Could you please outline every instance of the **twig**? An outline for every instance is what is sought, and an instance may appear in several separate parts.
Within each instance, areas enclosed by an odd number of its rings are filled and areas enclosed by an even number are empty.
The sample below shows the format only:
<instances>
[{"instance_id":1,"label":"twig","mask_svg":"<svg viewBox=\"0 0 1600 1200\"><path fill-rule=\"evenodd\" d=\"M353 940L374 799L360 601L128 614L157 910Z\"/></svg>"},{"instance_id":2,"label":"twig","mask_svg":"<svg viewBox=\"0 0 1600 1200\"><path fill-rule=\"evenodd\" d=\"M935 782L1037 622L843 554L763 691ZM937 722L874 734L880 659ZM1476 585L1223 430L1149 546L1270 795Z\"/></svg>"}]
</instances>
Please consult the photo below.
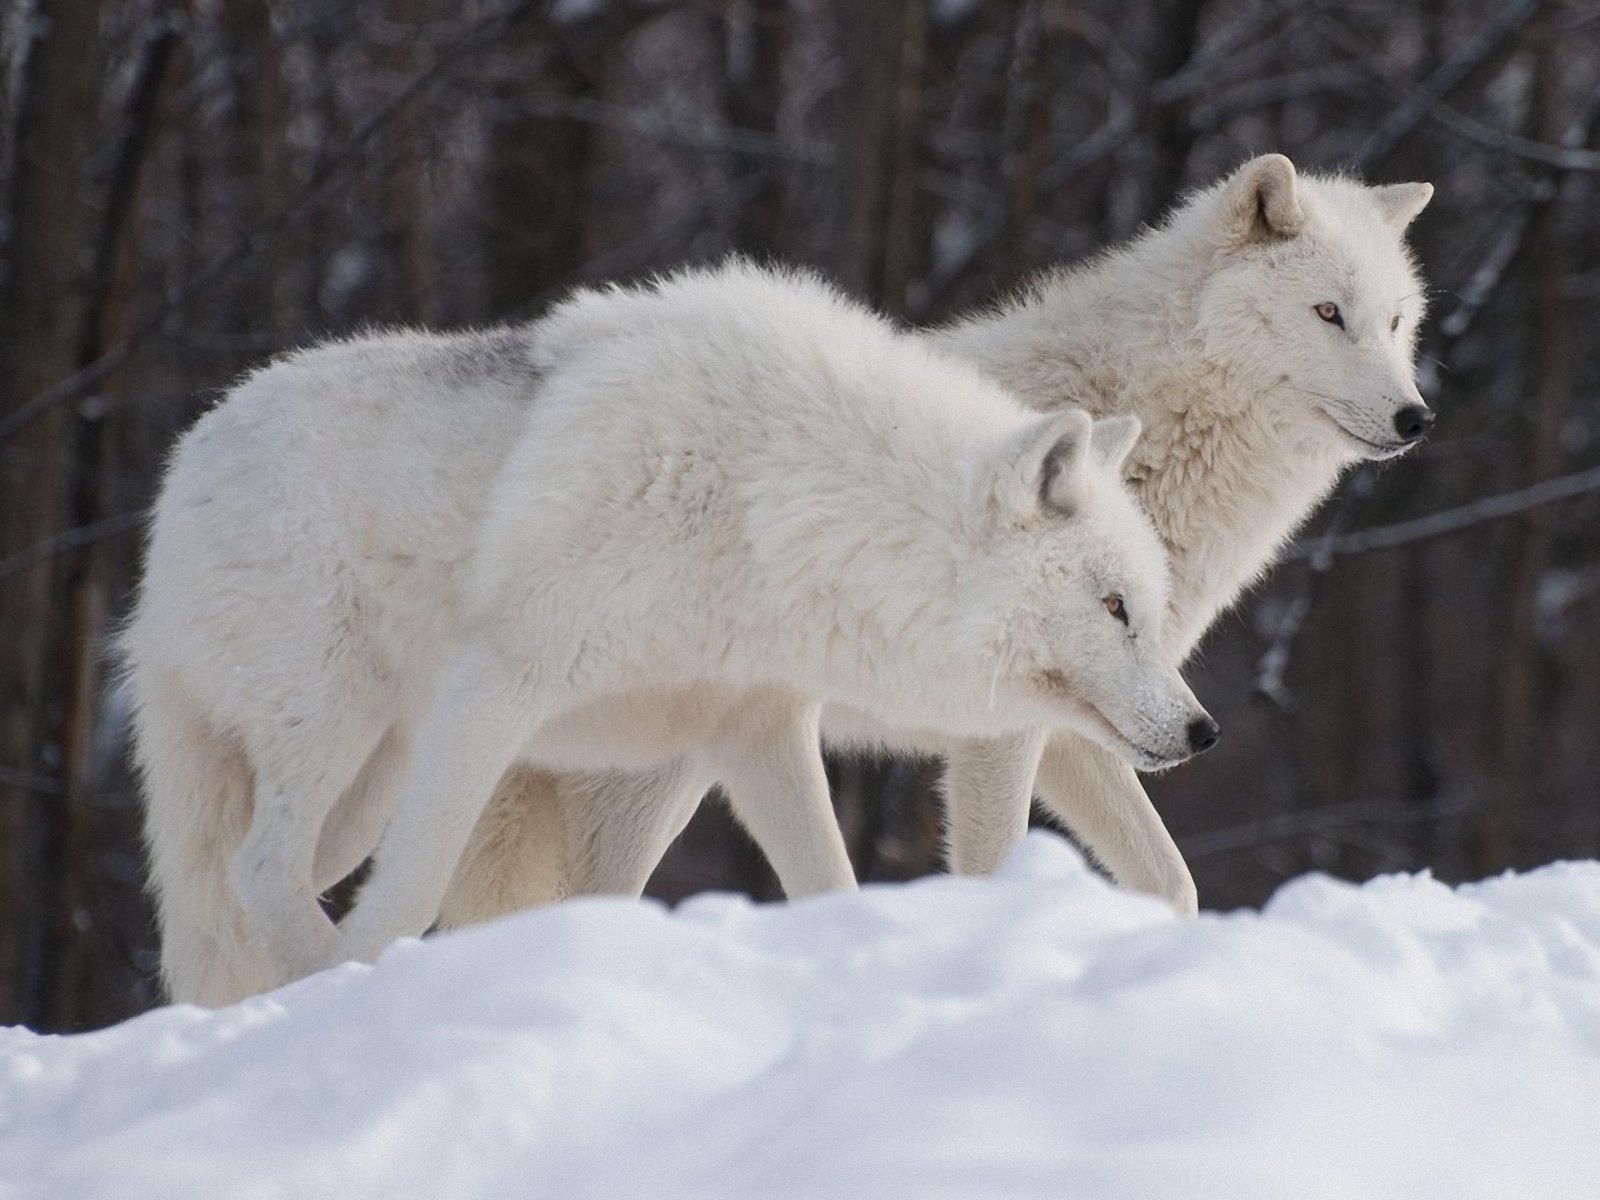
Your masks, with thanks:
<instances>
[{"instance_id":1,"label":"twig","mask_svg":"<svg viewBox=\"0 0 1600 1200\"><path fill-rule=\"evenodd\" d=\"M1239 825L1179 839L1178 845L1185 859L1191 861L1217 854L1247 849L1306 836L1337 836L1337 831L1353 827L1400 826L1463 816L1475 807L1469 798L1453 798L1420 805L1391 801L1357 801L1274 815Z\"/></svg>"},{"instance_id":2,"label":"twig","mask_svg":"<svg viewBox=\"0 0 1600 1200\"><path fill-rule=\"evenodd\" d=\"M557 297L584 283L623 277L640 270L657 257L660 247L686 231L697 227L703 219L702 211L691 210L671 223L646 227L640 234L593 257L566 272L561 279L502 315L502 319L512 322L529 319L542 310ZM724 182L721 191L732 195L736 202L753 195L760 182L759 173L752 172Z\"/></svg>"},{"instance_id":3,"label":"twig","mask_svg":"<svg viewBox=\"0 0 1600 1200\"><path fill-rule=\"evenodd\" d=\"M139 526L146 515L142 511L121 513L93 523L64 531L24 549L0 561L0 582L18 575L58 555L104 540L119 536Z\"/></svg>"},{"instance_id":4,"label":"twig","mask_svg":"<svg viewBox=\"0 0 1600 1200\"><path fill-rule=\"evenodd\" d=\"M1207 89L1218 89L1251 75L1275 54L1281 54L1280 42L1295 34L1295 22L1281 20L1283 14L1265 5L1249 5L1229 23L1219 27L1177 71L1151 86L1151 100L1157 104L1172 104L1182 102Z\"/></svg>"},{"instance_id":5,"label":"twig","mask_svg":"<svg viewBox=\"0 0 1600 1200\"><path fill-rule=\"evenodd\" d=\"M1553 144L1523 137L1494 128L1457 111L1449 105L1439 104L1428 115L1429 119L1452 132L1487 149L1563 172L1600 172L1600 152L1566 144Z\"/></svg>"},{"instance_id":6,"label":"twig","mask_svg":"<svg viewBox=\"0 0 1600 1200\"><path fill-rule=\"evenodd\" d=\"M1354 92L1366 83L1369 74L1363 67L1347 62L1335 62L1305 68L1279 75L1245 81L1223 91L1213 99L1196 103L1192 118L1197 128L1212 129L1234 116L1293 99L1311 96Z\"/></svg>"},{"instance_id":7,"label":"twig","mask_svg":"<svg viewBox=\"0 0 1600 1200\"><path fill-rule=\"evenodd\" d=\"M1357 149L1354 158L1359 163L1369 163L1384 156L1417 127L1441 101L1491 58L1508 39L1534 16L1542 6L1544 0L1513 0L1497 12L1478 32L1442 62L1425 82L1402 100Z\"/></svg>"},{"instance_id":8,"label":"twig","mask_svg":"<svg viewBox=\"0 0 1600 1200\"><path fill-rule=\"evenodd\" d=\"M1297 542L1288 547L1281 560L1286 562L1313 559L1320 556L1343 557L1386 549L1455 533L1475 525L1515 515L1533 508L1590 493L1600 491L1600 467L1548 480L1511 492L1493 496L1411 520L1310 542Z\"/></svg>"},{"instance_id":9,"label":"twig","mask_svg":"<svg viewBox=\"0 0 1600 1200\"><path fill-rule=\"evenodd\" d=\"M712 123L692 128L660 111L646 111L579 96L528 95L516 101L519 110L540 117L570 120L626 133L660 145L788 161L817 166L833 166L836 156L833 146L815 139L797 139Z\"/></svg>"},{"instance_id":10,"label":"twig","mask_svg":"<svg viewBox=\"0 0 1600 1200\"><path fill-rule=\"evenodd\" d=\"M1311 609L1309 588L1303 588L1286 606L1271 643L1258 662L1254 690L1271 701L1283 712L1292 712L1298 707L1296 699L1285 682L1292 644Z\"/></svg>"},{"instance_id":11,"label":"twig","mask_svg":"<svg viewBox=\"0 0 1600 1200\"><path fill-rule=\"evenodd\" d=\"M264 219L240 247L219 257L188 280L131 331L96 360L31 398L0 420L0 444L48 412L77 397L127 360L173 313L185 307L222 278L269 247L274 234L310 208L323 201L357 157L356 153L389 126L416 97L436 82L450 66L494 32L516 21L537 7L532 0L522 0L479 20L350 137L339 153L324 164L299 198Z\"/></svg>"},{"instance_id":12,"label":"twig","mask_svg":"<svg viewBox=\"0 0 1600 1200\"><path fill-rule=\"evenodd\" d=\"M1494 241L1459 293L1459 304L1439 320L1439 335L1450 341L1458 340L1465 335L1476 317L1489 303L1509 267L1515 260L1523 245L1535 211L1529 203L1521 203L1497 226Z\"/></svg>"},{"instance_id":13,"label":"twig","mask_svg":"<svg viewBox=\"0 0 1600 1200\"><path fill-rule=\"evenodd\" d=\"M59 779L0 765L0 787L34 795L59 796L66 790Z\"/></svg>"},{"instance_id":14,"label":"twig","mask_svg":"<svg viewBox=\"0 0 1600 1200\"><path fill-rule=\"evenodd\" d=\"M1464 287L1459 305L1439 322L1440 334L1449 341L1459 340L1467 331L1476 315L1486 306L1509 267L1521 251L1535 218L1559 198L1563 182L1574 167L1552 161L1542 164L1541 179L1532 184L1507 218L1498 224L1499 232L1491 249ZM1558 144L1563 154L1593 154L1586 148L1600 119L1600 87L1595 87L1563 131Z\"/></svg>"},{"instance_id":15,"label":"twig","mask_svg":"<svg viewBox=\"0 0 1600 1200\"><path fill-rule=\"evenodd\" d=\"M1326 530L1309 545L1310 569L1303 576L1293 597L1286 606L1270 644L1258 662L1254 684L1254 692L1272 701L1283 713L1293 713L1298 705L1285 681L1293 644L1310 612L1313 591L1334 562L1331 549L1350 521L1356 505L1370 495L1375 485L1375 474L1369 470L1358 473L1340 503L1334 508Z\"/></svg>"}]
</instances>

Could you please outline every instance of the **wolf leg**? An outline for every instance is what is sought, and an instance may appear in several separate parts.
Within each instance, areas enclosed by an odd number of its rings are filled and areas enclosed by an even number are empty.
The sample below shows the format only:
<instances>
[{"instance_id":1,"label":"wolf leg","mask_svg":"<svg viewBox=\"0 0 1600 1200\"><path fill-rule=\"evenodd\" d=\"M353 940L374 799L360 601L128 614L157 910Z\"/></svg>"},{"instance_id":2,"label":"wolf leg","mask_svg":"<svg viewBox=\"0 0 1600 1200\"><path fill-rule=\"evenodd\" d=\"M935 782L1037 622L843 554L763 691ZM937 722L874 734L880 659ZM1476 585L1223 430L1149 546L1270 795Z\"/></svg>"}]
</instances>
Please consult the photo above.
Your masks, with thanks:
<instances>
[{"instance_id":1,"label":"wolf leg","mask_svg":"<svg viewBox=\"0 0 1600 1200\"><path fill-rule=\"evenodd\" d=\"M785 893L790 898L832 890L854 890L857 884L832 805L822 761L818 727L820 707L782 696L751 700L719 731L716 748L717 777L725 787L734 812L768 858Z\"/></svg>"},{"instance_id":2,"label":"wolf leg","mask_svg":"<svg viewBox=\"0 0 1600 1200\"><path fill-rule=\"evenodd\" d=\"M526 763L514 764L499 781L487 806L477 821L441 904L437 924L443 928L459 928L557 901L572 891L568 821L561 794L562 777Z\"/></svg>"},{"instance_id":3,"label":"wolf leg","mask_svg":"<svg viewBox=\"0 0 1600 1200\"><path fill-rule=\"evenodd\" d=\"M1002 738L969 740L950 751L944 776L946 832L950 870L962 874L985 874L993 872L1026 834L1035 781L1047 736L1041 728Z\"/></svg>"},{"instance_id":4,"label":"wolf leg","mask_svg":"<svg viewBox=\"0 0 1600 1200\"><path fill-rule=\"evenodd\" d=\"M331 888L356 870L375 848L392 809L395 795L403 778L408 755L407 740L392 727L380 740L354 780L324 820L314 859L313 882L319 893Z\"/></svg>"},{"instance_id":5,"label":"wolf leg","mask_svg":"<svg viewBox=\"0 0 1600 1200\"><path fill-rule=\"evenodd\" d=\"M680 834L714 780L705 770L693 770L683 758L656 771L555 774L526 765L514 766L500 782L489 805L480 818L441 907L439 925L450 928L483 921L573 895L640 895L671 842Z\"/></svg>"},{"instance_id":6,"label":"wolf leg","mask_svg":"<svg viewBox=\"0 0 1600 1200\"><path fill-rule=\"evenodd\" d=\"M1163 898L1181 915L1194 915L1198 910L1196 887L1186 864L1132 768L1113 754L1074 734L1054 733L1045 747L1036 784L1041 801L1082 840L1120 885Z\"/></svg>"},{"instance_id":7,"label":"wolf leg","mask_svg":"<svg viewBox=\"0 0 1600 1200\"><path fill-rule=\"evenodd\" d=\"M444 670L434 700L416 733L411 760L392 816L377 846L372 875L342 927L335 957L371 961L396 938L422 934L435 920L476 824L495 789L531 735L568 698L564 687L544 685L538 673L512 674L503 654L488 646L472 646L457 652Z\"/></svg>"},{"instance_id":8,"label":"wolf leg","mask_svg":"<svg viewBox=\"0 0 1600 1200\"><path fill-rule=\"evenodd\" d=\"M249 750L254 769L254 802L249 827L228 863L228 881L254 931L283 973L282 983L323 967L337 942L336 928L319 907L315 865L317 850L327 818L344 792L352 786L383 735L382 725L348 710L339 714L300 718L277 738L257 737Z\"/></svg>"},{"instance_id":9,"label":"wolf leg","mask_svg":"<svg viewBox=\"0 0 1600 1200\"><path fill-rule=\"evenodd\" d=\"M601 894L640 895L674 839L681 833L715 780L704 765L684 756L657 770L637 773L612 772L563 777L560 795L569 820L572 895Z\"/></svg>"}]
</instances>

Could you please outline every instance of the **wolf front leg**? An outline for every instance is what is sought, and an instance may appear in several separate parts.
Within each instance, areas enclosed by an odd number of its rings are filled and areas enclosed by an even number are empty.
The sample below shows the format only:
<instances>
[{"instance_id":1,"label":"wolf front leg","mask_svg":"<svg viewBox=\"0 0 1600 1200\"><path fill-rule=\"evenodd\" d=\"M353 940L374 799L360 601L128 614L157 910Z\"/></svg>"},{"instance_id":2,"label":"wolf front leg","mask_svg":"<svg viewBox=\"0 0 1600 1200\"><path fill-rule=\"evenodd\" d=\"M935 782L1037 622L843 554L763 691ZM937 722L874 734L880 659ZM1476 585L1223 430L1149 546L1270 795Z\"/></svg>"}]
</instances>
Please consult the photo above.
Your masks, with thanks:
<instances>
[{"instance_id":1,"label":"wolf front leg","mask_svg":"<svg viewBox=\"0 0 1600 1200\"><path fill-rule=\"evenodd\" d=\"M1010 737L966 740L950 750L944 775L946 837L950 870L959 874L987 874L995 871L1026 833L1036 777L1048 733L1042 729L1021 732Z\"/></svg>"},{"instance_id":2,"label":"wolf front leg","mask_svg":"<svg viewBox=\"0 0 1600 1200\"><path fill-rule=\"evenodd\" d=\"M748 700L719 728L712 762L734 812L768 858L787 897L793 898L833 890L855 890L857 884L834 811L822 762L819 732L820 705L801 702L786 695L765 694Z\"/></svg>"},{"instance_id":3,"label":"wolf front leg","mask_svg":"<svg viewBox=\"0 0 1600 1200\"><path fill-rule=\"evenodd\" d=\"M1074 734L1055 733L1047 741L1035 784L1044 805L1076 834L1120 885L1163 898L1182 916L1194 916L1198 910L1197 893L1190 871L1132 768L1113 754Z\"/></svg>"},{"instance_id":4,"label":"wolf front leg","mask_svg":"<svg viewBox=\"0 0 1600 1200\"><path fill-rule=\"evenodd\" d=\"M378 843L371 877L341 927L338 957L370 962L396 938L422 934L435 920L475 825L496 786L530 736L560 704L562 697L538 686L537 678L512 673L504 654L484 645L458 650L445 669L431 707L419 727L408 772L389 823Z\"/></svg>"}]
</instances>

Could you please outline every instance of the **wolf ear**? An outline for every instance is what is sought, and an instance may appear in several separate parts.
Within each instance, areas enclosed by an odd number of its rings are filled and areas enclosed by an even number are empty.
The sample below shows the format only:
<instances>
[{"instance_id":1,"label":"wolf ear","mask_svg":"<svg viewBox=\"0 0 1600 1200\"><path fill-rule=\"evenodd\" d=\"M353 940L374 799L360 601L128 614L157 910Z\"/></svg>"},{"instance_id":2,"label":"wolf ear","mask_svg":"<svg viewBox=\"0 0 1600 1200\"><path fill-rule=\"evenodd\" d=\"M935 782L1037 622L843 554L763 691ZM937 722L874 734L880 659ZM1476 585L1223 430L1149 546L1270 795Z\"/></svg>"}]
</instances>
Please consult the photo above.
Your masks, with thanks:
<instances>
[{"instance_id":1,"label":"wolf ear","mask_svg":"<svg viewBox=\"0 0 1600 1200\"><path fill-rule=\"evenodd\" d=\"M1091 447L1091 418L1083 411L1075 409L1034 420L1007 443L999 469L995 498L1004 510L1013 513L1035 512L1042 507L1066 512L1072 510Z\"/></svg>"},{"instance_id":2,"label":"wolf ear","mask_svg":"<svg viewBox=\"0 0 1600 1200\"><path fill-rule=\"evenodd\" d=\"M1429 203L1434 193L1433 185L1424 181L1376 186L1370 189L1374 200L1387 224L1401 233Z\"/></svg>"},{"instance_id":3,"label":"wolf ear","mask_svg":"<svg viewBox=\"0 0 1600 1200\"><path fill-rule=\"evenodd\" d=\"M1305 216L1298 192L1296 171L1292 162L1282 154L1266 154L1250 160L1236 170L1224 185L1222 195L1222 220L1228 239L1237 245L1293 237L1301 231Z\"/></svg>"},{"instance_id":4,"label":"wolf ear","mask_svg":"<svg viewBox=\"0 0 1600 1200\"><path fill-rule=\"evenodd\" d=\"M1143 428L1138 416L1124 415L1094 420L1091 436L1091 449L1097 463L1118 471L1136 443Z\"/></svg>"}]
</instances>

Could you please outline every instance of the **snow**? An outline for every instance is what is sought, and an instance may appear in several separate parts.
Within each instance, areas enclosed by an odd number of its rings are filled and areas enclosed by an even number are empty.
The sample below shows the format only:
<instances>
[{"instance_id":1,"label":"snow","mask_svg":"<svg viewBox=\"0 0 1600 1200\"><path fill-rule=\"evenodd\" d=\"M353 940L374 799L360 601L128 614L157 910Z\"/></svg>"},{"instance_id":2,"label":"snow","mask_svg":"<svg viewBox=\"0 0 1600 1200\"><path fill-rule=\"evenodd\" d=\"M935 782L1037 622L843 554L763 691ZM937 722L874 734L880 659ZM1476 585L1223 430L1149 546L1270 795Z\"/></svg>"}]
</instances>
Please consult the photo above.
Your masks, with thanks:
<instances>
[{"instance_id":1,"label":"snow","mask_svg":"<svg viewBox=\"0 0 1600 1200\"><path fill-rule=\"evenodd\" d=\"M938 878L772 907L707 895L668 911L652 903L579 900L446 937L398 945L374 968L347 966L224 1011L166 1008L97 1033L62 1038L0 1030L0 1197L6 1198L625 1197L1038 1197L1328 1200L1600 1197L1600 863L1570 863L1451 889L1425 876L1380 878L1360 887L1310 875L1284 886L1265 909L1179 921L1157 903L1110 889L1062 841L1036 833L995 880Z\"/></svg>"}]
</instances>

